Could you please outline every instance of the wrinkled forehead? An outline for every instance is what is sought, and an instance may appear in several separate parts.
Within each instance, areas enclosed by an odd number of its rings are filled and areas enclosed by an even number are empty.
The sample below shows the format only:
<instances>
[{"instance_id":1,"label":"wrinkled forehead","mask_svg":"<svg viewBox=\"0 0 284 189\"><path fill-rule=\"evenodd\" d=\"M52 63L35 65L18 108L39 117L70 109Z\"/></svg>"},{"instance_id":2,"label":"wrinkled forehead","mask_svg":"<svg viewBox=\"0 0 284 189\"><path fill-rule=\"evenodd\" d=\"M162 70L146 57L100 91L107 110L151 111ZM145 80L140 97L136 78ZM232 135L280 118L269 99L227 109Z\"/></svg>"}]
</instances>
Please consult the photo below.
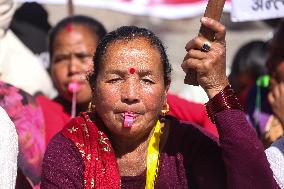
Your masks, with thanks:
<instances>
[{"instance_id":1,"label":"wrinkled forehead","mask_svg":"<svg viewBox=\"0 0 284 189\"><path fill-rule=\"evenodd\" d=\"M150 61L157 63L157 62L161 62L161 58L159 50L153 45L151 43L148 39L144 38L136 38L132 39L122 39L114 41L107 45L104 55L102 59L103 64L107 63L108 62L117 62L118 64L121 62L141 62L152 62Z\"/></svg>"},{"instance_id":2,"label":"wrinkled forehead","mask_svg":"<svg viewBox=\"0 0 284 189\"><path fill-rule=\"evenodd\" d=\"M147 70L158 74L162 74L163 69L161 61L160 53L155 47L151 45L149 41L144 39L135 39L133 40L118 40L113 42L107 47L105 52L101 60L101 67L100 71L112 70L116 69L117 70L129 70L130 68L134 68L138 71Z\"/></svg>"},{"instance_id":3,"label":"wrinkled forehead","mask_svg":"<svg viewBox=\"0 0 284 189\"><path fill-rule=\"evenodd\" d=\"M144 36L140 36L138 37L132 36L134 37L124 37L116 39L113 40L109 42L109 43L106 47L106 51L108 47L109 48L112 48L114 46L128 46L143 47L141 46L145 45L145 47L154 48L156 47L152 44L151 40Z\"/></svg>"},{"instance_id":4,"label":"wrinkled forehead","mask_svg":"<svg viewBox=\"0 0 284 189\"><path fill-rule=\"evenodd\" d=\"M142 57L146 55L148 53L153 54L153 53L157 54L158 52L158 50L152 45L148 39L144 38L137 38L133 39L119 40L113 42L109 48L112 51L116 50L117 51L123 56L132 55Z\"/></svg>"},{"instance_id":5,"label":"wrinkled forehead","mask_svg":"<svg viewBox=\"0 0 284 189\"><path fill-rule=\"evenodd\" d=\"M93 42L98 43L98 38L97 34L93 31L92 30L89 26L85 24L75 23L69 23L63 27L57 32L55 37L54 44L63 38L69 38L71 41L72 36L76 35L80 35L82 39L90 40Z\"/></svg>"}]
</instances>

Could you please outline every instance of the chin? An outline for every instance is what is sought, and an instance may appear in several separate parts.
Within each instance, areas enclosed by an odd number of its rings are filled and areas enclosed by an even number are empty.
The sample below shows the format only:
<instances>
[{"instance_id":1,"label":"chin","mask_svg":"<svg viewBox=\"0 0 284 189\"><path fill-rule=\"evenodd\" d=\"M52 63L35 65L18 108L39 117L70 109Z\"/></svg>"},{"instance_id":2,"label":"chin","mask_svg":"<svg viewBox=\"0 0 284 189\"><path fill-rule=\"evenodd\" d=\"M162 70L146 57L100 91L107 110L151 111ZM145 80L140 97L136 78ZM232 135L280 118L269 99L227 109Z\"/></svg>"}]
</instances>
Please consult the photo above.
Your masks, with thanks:
<instances>
[{"instance_id":1,"label":"chin","mask_svg":"<svg viewBox=\"0 0 284 189\"><path fill-rule=\"evenodd\" d=\"M82 104L89 103L91 100L91 96L85 95L83 94L85 93L78 93L76 99L77 103Z\"/></svg>"},{"instance_id":2,"label":"chin","mask_svg":"<svg viewBox=\"0 0 284 189\"><path fill-rule=\"evenodd\" d=\"M88 99L75 99L78 101L76 103L80 105L90 104L88 103L92 100Z\"/></svg>"},{"instance_id":3,"label":"chin","mask_svg":"<svg viewBox=\"0 0 284 189\"><path fill-rule=\"evenodd\" d=\"M120 135L129 136L135 136L140 135L140 134L145 132L144 128L142 128L138 126L133 125L131 128L128 128L121 126L119 132L122 134Z\"/></svg>"}]
</instances>

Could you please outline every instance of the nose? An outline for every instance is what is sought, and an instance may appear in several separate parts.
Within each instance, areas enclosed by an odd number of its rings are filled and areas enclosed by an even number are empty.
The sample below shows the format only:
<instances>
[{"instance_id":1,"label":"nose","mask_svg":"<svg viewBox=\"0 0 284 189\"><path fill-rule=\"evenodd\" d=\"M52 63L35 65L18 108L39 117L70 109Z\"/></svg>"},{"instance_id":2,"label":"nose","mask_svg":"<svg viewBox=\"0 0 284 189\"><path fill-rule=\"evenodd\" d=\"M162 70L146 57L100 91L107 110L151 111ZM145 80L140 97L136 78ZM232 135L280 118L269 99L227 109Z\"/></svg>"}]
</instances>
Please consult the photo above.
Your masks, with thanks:
<instances>
[{"instance_id":1,"label":"nose","mask_svg":"<svg viewBox=\"0 0 284 189\"><path fill-rule=\"evenodd\" d=\"M139 82L134 79L129 79L123 83L121 94L122 102L128 104L128 105L135 104L140 102L140 97Z\"/></svg>"},{"instance_id":2,"label":"nose","mask_svg":"<svg viewBox=\"0 0 284 189\"><path fill-rule=\"evenodd\" d=\"M71 54L69 58L69 63L68 68L70 76L71 75L83 72L84 71L84 67L83 64L80 59L73 54Z\"/></svg>"}]
</instances>

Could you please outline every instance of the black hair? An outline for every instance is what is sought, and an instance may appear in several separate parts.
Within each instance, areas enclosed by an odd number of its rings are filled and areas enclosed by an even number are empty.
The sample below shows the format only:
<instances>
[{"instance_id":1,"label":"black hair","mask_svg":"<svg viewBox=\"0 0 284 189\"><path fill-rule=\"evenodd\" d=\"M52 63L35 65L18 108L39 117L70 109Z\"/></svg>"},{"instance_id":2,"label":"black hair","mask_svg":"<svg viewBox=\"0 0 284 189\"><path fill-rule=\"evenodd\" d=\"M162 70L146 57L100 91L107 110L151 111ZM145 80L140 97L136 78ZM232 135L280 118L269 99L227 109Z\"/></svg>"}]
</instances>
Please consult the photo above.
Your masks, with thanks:
<instances>
[{"instance_id":1,"label":"black hair","mask_svg":"<svg viewBox=\"0 0 284 189\"><path fill-rule=\"evenodd\" d=\"M104 56L110 44L120 40L127 41L129 41L140 38L143 38L149 41L149 43L159 51L161 60L163 66L164 78L164 82L165 86L169 85L171 81L171 71L172 69L167 56L165 47L164 46L160 39L151 31L145 28L141 28L136 26L122 26L104 36L103 38L98 45L96 51L95 55L93 58L94 67L94 71L89 75L88 79L91 87L94 88L96 81L97 76L100 70L101 63Z\"/></svg>"},{"instance_id":2,"label":"black hair","mask_svg":"<svg viewBox=\"0 0 284 189\"><path fill-rule=\"evenodd\" d=\"M53 55L53 45L56 37L61 30L66 27L70 24L85 26L89 28L91 32L93 32L94 37L98 38L98 40L101 40L102 37L106 35L107 32L105 28L102 23L93 18L86 16L80 15L76 15L74 16L68 17L62 20L58 23L56 25L51 31L49 37L49 49L50 57L54 56Z\"/></svg>"},{"instance_id":3,"label":"black hair","mask_svg":"<svg viewBox=\"0 0 284 189\"><path fill-rule=\"evenodd\" d=\"M51 28L51 26L48 21L48 13L44 7L40 4L36 2L25 2L16 10L12 19L15 20L22 22L28 23L42 30L47 33Z\"/></svg>"},{"instance_id":4,"label":"black hair","mask_svg":"<svg viewBox=\"0 0 284 189\"><path fill-rule=\"evenodd\" d=\"M252 41L247 43L241 47L240 48L237 52L233 59L231 70L231 75L230 73L229 79L230 79L243 73L248 73L253 79L257 79L258 77L267 73L267 70L265 64L268 57L268 43L264 41L258 40L254 41Z\"/></svg>"}]
</instances>

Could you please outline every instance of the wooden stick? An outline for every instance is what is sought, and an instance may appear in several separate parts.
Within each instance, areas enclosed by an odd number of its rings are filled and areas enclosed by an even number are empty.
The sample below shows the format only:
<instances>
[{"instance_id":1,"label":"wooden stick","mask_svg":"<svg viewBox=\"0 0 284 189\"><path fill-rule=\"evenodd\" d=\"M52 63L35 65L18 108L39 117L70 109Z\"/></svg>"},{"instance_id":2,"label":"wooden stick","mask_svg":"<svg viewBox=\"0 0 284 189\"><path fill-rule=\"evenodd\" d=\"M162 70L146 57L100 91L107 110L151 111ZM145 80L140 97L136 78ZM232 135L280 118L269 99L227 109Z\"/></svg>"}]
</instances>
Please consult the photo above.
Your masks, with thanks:
<instances>
[{"instance_id":1,"label":"wooden stick","mask_svg":"<svg viewBox=\"0 0 284 189\"><path fill-rule=\"evenodd\" d=\"M225 5L225 0L209 0L207 4L206 11L205 9L204 17L208 17L218 21L220 21L221 16L223 11L224 3ZM189 69L185 76L184 83L187 84L197 86L199 85L197 79L197 74L195 70L191 69ZM199 36L203 36L205 38L210 41L214 41L215 32L210 29L202 25L201 26L199 32Z\"/></svg>"},{"instance_id":2,"label":"wooden stick","mask_svg":"<svg viewBox=\"0 0 284 189\"><path fill-rule=\"evenodd\" d=\"M74 14L74 8L73 1L72 0L68 0L68 16L73 16Z\"/></svg>"}]
</instances>

